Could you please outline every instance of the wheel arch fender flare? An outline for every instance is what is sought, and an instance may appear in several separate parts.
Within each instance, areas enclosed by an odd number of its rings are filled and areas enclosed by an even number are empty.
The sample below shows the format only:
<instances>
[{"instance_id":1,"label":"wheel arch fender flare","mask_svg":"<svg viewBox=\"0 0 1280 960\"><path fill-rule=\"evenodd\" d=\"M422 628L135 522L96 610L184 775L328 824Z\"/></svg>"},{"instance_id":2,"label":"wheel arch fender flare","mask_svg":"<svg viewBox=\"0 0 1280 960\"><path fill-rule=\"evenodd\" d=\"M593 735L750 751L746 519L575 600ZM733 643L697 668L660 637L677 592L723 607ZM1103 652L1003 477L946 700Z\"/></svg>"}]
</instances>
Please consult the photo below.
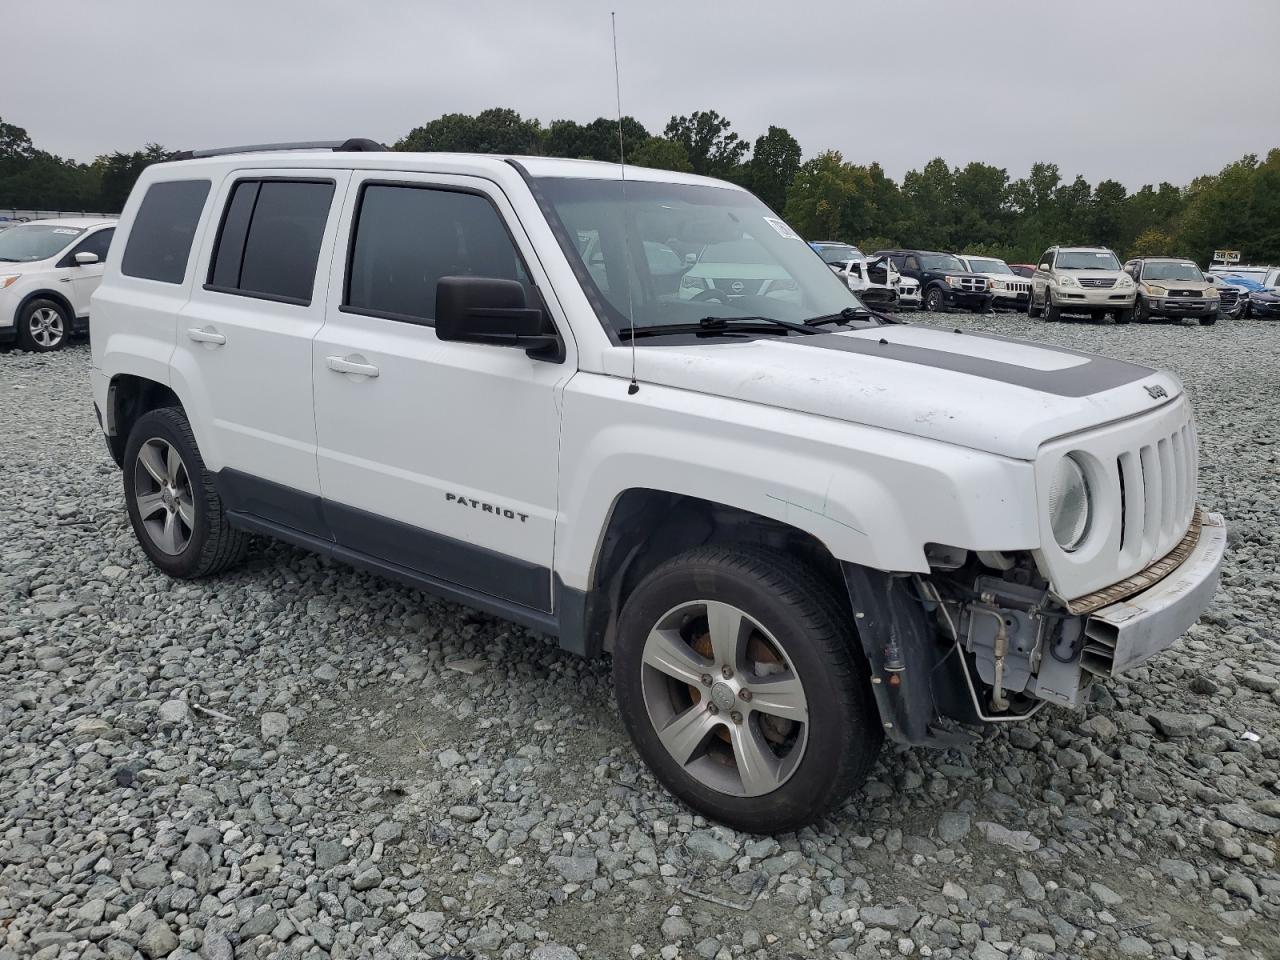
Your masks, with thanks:
<instances>
[{"instance_id":1,"label":"wheel arch fender flare","mask_svg":"<svg viewBox=\"0 0 1280 960\"><path fill-rule=\"evenodd\" d=\"M75 314L69 300L62 294L54 290L42 288L30 292L23 297L15 310L14 317L15 325L18 323L23 312L31 302L41 299L45 299L55 302L63 312L65 322L69 325L75 322Z\"/></svg>"}]
</instances>

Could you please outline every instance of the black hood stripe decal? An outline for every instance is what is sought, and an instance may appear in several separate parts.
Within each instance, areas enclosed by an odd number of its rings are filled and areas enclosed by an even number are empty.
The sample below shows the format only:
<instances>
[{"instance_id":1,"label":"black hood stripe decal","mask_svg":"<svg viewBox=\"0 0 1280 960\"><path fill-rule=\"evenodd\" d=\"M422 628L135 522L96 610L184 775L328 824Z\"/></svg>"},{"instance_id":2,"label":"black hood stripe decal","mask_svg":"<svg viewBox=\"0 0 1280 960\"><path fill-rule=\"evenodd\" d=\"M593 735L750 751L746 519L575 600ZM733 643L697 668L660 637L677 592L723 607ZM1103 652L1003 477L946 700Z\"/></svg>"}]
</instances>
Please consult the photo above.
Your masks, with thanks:
<instances>
[{"instance_id":1,"label":"black hood stripe decal","mask_svg":"<svg viewBox=\"0 0 1280 960\"><path fill-rule=\"evenodd\" d=\"M1086 362L1069 368L1054 370L1038 370L981 357L975 357L922 347L885 341L873 335L853 335L824 334L789 338L785 342L796 346L843 351L921 366L945 370L1064 397L1082 397L1117 388L1143 379L1157 371L1142 365L1026 342L1027 345L1084 358ZM954 334L975 339L1005 340L1005 338L966 334Z\"/></svg>"}]
</instances>

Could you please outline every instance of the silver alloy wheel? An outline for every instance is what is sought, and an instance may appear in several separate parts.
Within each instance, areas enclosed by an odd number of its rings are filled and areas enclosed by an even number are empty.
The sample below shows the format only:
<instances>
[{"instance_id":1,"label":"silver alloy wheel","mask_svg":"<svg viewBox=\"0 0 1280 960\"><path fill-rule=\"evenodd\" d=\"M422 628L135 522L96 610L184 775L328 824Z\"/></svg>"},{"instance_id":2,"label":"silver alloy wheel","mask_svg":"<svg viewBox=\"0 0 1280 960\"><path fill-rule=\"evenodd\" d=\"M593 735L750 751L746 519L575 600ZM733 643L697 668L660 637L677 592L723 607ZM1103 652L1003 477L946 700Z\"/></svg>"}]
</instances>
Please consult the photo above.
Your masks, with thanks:
<instances>
[{"instance_id":1,"label":"silver alloy wheel","mask_svg":"<svg viewBox=\"0 0 1280 960\"><path fill-rule=\"evenodd\" d=\"M685 772L707 787L732 796L756 797L778 790L796 770L805 752L809 722L804 686L782 646L760 624L736 606L716 601L696 600L675 607L660 618L643 643L641 688L647 712L660 741Z\"/></svg>"},{"instance_id":2,"label":"silver alloy wheel","mask_svg":"<svg viewBox=\"0 0 1280 960\"><path fill-rule=\"evenodd\" d=\"M154 545L168 555L175 556L182 553L190 542L194 526L194 505L191 481L181 456L173 445L161 438L151 438L141 446L134 465L133 489L139 520Z\"/></svg>"},{"instance_id":3,"label":"silver alloy wheel","mask_svg":"<svg viewBox=\"0 0 1280 960\"><path fill-rule=\"evenodd\" d=\"M28 327L32 340L44 348L50 348L60 344L65 334L63 318L59 311L50 307L43 307L33 311L28 320Z\"/></svg>"}]
</instances>

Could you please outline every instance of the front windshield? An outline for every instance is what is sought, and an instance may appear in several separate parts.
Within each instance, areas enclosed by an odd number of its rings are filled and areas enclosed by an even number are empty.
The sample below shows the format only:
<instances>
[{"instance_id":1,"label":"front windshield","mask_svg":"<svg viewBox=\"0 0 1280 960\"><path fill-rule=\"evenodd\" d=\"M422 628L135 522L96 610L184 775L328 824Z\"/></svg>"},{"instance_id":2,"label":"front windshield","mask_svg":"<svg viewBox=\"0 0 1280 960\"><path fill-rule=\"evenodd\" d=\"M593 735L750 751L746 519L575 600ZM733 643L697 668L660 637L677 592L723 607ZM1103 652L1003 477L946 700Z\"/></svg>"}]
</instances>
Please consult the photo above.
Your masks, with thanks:
<instances>
[{"instance_id":1,"label":"front windshield","mask_svg":"<svg viewBox=\"0 0 1280 960\"><path fill-rule=\"evenodd\" d=\"M920 263L923 270L968 272L961 261L956 256L945 254L928 254L920 256Z\"/></svg>"},{"instance_id":2,"label":"front windshield","mask_svg":"<svg viewBox=\"0 0 1280 960\"><path fill-rule=\"evenodd\" d=\"M988 258L968 257L971 271L979 273L1002 274L1012 274L1013 272L1005 262L998 259Z\"/></svg>"},{"instance_id":3,"label":"front windshield","mask_svg":"<svg viewBox=\"0 0 1280 960\"><path fill-rule=\"evenodd\" d=\"M1058 251L1054 265L1055 269L1064 270L1095 270L1116 271L1120 270L1120 264L1114 255L1108 251Z\"/></svg>"},{"instance_id":4,"label":"front windshield","mask_svg":"<svg viewBox=\"0 0 1280 960\"><path fill-rule=\"evenodd\" d=\"M675 183L538 177L535 192L600 319L609 330L620 335L634 323L636 329L698 323L705 318L764 317L795 322L861 307L860 301L813 250L754 196L735 189Z\"/></svg>"},{"instance_id":5,"label":"front windshield","mask_svg":"<svg viewBox=\"0 0 1280 960\"><path fill-rule=\"evenodd\" d=\"M0 261L15 262L28 262L44 260L56 254L82 233L84 229L45 224L25 224L0 231Z\"/></svg>"},{"instance_id":6,"label":"front windshield","mask_svg":"<svg viewBox=\"0 0 1280 960\"><path fill-rule=\"evenodd\" d=\"M1145 263L1142 270L1142 280L1184 281L1203 282L1205 278L1201 271L1193 262L1182 262L1158 261Z\"/></svg>"},{"instance_id":7,"label":"front windshield","mask_svg":"<svg viewBox=\"0 0 1280 960\"><path fill-rule=\"evenodd\" d=\"M821 244L814 247L825 262L830 265L864 257L863 252L855 246L846 244Z\"/></svg>"}]
</instances>

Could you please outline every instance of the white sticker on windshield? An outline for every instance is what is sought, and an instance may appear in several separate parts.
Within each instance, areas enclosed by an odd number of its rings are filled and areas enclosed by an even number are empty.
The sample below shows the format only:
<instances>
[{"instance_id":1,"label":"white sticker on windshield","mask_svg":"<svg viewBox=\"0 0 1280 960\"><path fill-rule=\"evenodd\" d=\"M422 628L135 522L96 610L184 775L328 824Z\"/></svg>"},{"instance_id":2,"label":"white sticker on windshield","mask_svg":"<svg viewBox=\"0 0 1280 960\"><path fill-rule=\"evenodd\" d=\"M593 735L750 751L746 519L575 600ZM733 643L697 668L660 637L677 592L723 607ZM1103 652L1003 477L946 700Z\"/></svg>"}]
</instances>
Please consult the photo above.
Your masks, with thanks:
<instances>
[{"instance_id":1,"label":"white sticker on windshield","mask_svg":"<svg viewBox=\"0 0 1280 960\"><path fill-rule=\"evenodd\" d=\"M1107 253L1095 253L1095 257L1101 259L1110 259L1111 254Z\"/></svg>"},{"instance_id":2,"label":"white sticker on windshield","mask_svg":"<svg viewBox=\"0 0 1280 960\"><path fill-rule=\"evenodd\" d=\"M764 217L765 222L769 224L778 234L784 238L797 240L801 239L785 222L778 218Z\"/></svg>"},{"instance_id":3,"label":"white sticker on windshield","mask_svg":"<svg viewBox=\"0 0 1280 960\"><path fill-rule=\"evenodd\" d=\"M60 228L55 228L52 232L53 234L62 235L68 235L72 236L79 235L80 231L76 229Z\"/></svg>"}]
</instances>

